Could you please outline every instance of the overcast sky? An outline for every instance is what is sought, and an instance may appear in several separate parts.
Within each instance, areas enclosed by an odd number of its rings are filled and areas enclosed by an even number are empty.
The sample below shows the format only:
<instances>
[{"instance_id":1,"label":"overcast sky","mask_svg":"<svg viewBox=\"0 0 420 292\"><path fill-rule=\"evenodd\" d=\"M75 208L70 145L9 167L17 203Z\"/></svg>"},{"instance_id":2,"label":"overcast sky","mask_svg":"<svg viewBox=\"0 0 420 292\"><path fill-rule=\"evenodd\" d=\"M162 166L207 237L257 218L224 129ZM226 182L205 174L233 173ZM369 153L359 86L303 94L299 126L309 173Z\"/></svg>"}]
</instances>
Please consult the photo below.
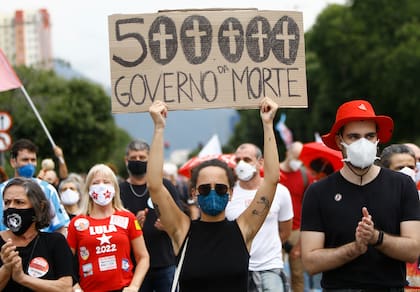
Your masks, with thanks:
<instances>
[{"instance_id":1,"label":"overcast sky","mask_svg":"<svg viewBox=\"0 0 420 292\"><path fill-rule=\"evenodd\" d=\"M212 0L151 0L147 1L137 0L74 0L70 1L56 0L0 0L0 11L11 13L18 9L28 10L46 8L50 14L52 25L52 43L54 57L70 62L72 68L88 78L101 84L106 88L110 88L110 72L108 30L108 16L114 14L134 14L155 13L159 10L171 9L204 8L256 8L262 10L301 11L303 15L303 22L305 31L313 25L318 14L329 4L335 3L344 4L347 0ZM222 144L226 143L232 130L229 126L232 122L233 110L223 109L219 110L182 111L171 113L168 118L168 127L164 138L171 143L171 151L178 149L193 149L200 143L205 144L214 134L218 134ZM145 113L137 114L115 114L116 121L119 126L128 131L132 137L143 139L150 142L153 126L149 116ZM185 125L188 125L188 131L185 131Z\"/></svg>"},{"instance_id":2,"label":"overcast sky","mask_svg":"<svg viewBox=\"0 0 420 292\"><path fill-rule=\"evenodd\" d=\"M75 0L71 1L53 0L1 0L0 11L5 12L12 12L18 9L35 9L46 8L50 14L52 25L52 31L53 53L55 58L63 59L69 62L75 70L93 80L103 84L106 88L110 88L110 77L108 31L108 15L121 13L128 14L155 13L159 10L166 9L207 8L213 7L222 8L255 8L269 10L302 11L305 31L314 23L317 15L329 4L334 3L344 4L345 0L241 0L195 0L154 0L148 1L136 0Z\"/></svg>"}]
</instances>

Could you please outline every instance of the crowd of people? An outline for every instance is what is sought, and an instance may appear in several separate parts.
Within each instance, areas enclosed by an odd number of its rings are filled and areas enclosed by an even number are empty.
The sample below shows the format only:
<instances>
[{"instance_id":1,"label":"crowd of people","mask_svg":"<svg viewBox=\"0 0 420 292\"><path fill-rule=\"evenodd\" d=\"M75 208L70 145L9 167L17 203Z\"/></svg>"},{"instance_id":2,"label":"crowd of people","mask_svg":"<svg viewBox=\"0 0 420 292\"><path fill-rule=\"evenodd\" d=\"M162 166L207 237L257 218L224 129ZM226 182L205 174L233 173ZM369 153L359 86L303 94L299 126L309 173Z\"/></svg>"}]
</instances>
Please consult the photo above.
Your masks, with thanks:
<instances>
[{"instance_id":1,"label":"crowd of people","mask_svg":"<svg viewBox=\"0 0 420 292\"><path fill-rule=\"evenodd\" d=\"M279 157L273 125L278 106L271 98L262 98L259 108L264 140L262 149L251 143L240 144L234 153L236 166L232 168L219 159L206 160L192 169L187 184L178 178L176 165L164 162L164 136L169 108L163 101L155 101L148 109L155 128L151 144L141 140L132 140L127 146L124 159L128 174L127 178L121 179L111 165L98 163L82 174L71 173L67 168L62 149L56 145L53 150L56 159L47 158L42 160L40 172L36 173L38 147L29 139L18 139L10 150L10 164L14 171L10 179L3 170L0 187L0 287L1 291L81 291L200 292L204 291L301 292L324 290L328 292L399 291L420 289L420 149L413 143L391 144L379 151L378 143L388 143L391 139L394 125L391 117L376 114L371 104L364 100L354 100L340 105L330 132L321 137L325 145L342 153L344 163L341 169L335 170L330 162L321 156L304 166L300 158L304 143L297 141L289 146L281 161Z\"/></svg>"}]
</instances>

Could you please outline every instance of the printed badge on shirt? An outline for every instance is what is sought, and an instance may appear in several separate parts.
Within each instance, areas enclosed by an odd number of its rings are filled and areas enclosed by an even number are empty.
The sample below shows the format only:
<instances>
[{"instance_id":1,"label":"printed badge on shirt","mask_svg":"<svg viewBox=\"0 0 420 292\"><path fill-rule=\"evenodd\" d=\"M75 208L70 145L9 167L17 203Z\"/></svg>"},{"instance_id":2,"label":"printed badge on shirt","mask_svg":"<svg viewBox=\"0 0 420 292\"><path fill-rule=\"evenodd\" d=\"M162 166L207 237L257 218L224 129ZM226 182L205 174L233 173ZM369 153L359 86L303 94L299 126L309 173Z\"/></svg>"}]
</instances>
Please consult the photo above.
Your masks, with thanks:
<instances>
[{"instance_id":1,"label":"printed badge on shirt","mask_svg":"<svg viewBox=\"0 0 420 292\"><path fill-rule=\"evenodd\" d=\"M112 224L116 226L118 226L124 229L127 229L129 221L129 218L127 217L116 215L112 215L110 219L110 224Z\"/></svg>"},{"instance_id":2,"label":"printed badge on shirt","mask_svg":"<svg viewBox=\"0 0 420 292\"><path fill-rule=\"evenodd\" d=\"M135 226L136 231L137 230L141 230L141 227L137 219L136 218L134 222Z\"/></svg>"},{"instance_id":3,"label":"printed badge on shirt","mask_svg":"<svg viewBox=\"0 0 420 292\"><path fill-rule=\"evenodd\" d=\"M82 246L81 246L79 251L80 253L80 257L84 260L86 261L89 257L90 253L89 255L89 251L86 247Z\"/></svg>"},{"instance_id":4,"label":"printed badge on shirt","mask_svg":"<svg viewBox=\"0 0 420 292\"><path fill-rule=\"evenodd\" d=\"M85 218L79 218L75 220L74 225L76 230L79 231L83 231L88 229L90 224L89 225L89 221Z\"/></svg>"},{"instance_id":5,"label":"printed badge on shirt","mask_svg":"<svg viewBox=\"0 0 420 292\"><path fill-rule=\"evenodd\" d=\"M28 275L32 276L33 277L40 278L45 275L48 271L49 269L49 265L46 259L42 257L38 257L34 258L30 261L28 269Z\"/></svg>"},{"instance_id":6,"label":"printed badge on shirt","mask_svg":"<svg viewBox=\"0 0 420 292\"><path fill-rule=\"evenodd\" d=\"M83 276L85 277L93 275L93 267L92 263L87 263L89 264L85 264L82 266Z\"/></svg>"},{"instance_id":7,"label":"printed badge on shirt","mask_svg":"<svg viewBox=\"0 0 420 292\"><path fill-rule=\"evenodd\" d=\"M115 255L110 256L102 257L98 259L99 263L99 270L101 271L105 271L117 269L117 264Z\"/></svg>"},{"instance_id":8,"label":"printed badge on shirt","mask_svg":"<svg viewBox=\"0 0 420 292\"><path fill-rule=\"evenodd\" d=\"M130 267L129 260L124 258L122 260L122 269L127 272L128 270L129 272Z\"/></svg>"}]
</instances>

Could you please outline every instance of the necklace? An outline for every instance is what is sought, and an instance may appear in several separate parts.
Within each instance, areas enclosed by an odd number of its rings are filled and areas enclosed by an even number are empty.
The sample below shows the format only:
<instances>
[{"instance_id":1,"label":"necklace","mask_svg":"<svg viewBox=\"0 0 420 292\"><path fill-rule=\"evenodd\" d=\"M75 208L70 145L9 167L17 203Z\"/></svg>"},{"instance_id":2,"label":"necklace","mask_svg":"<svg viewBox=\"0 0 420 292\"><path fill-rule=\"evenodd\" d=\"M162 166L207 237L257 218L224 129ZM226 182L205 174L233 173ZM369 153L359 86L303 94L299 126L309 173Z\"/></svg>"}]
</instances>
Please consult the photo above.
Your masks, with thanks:
<instances>
[{"instance_id":1,"label":"necklace","mask_svg":"<svg viewBox=\"0 0 420 292\"><path fill-rule=\"evenodd\" d=\"M363 180L363 176L368 173L372 165L368 167L366 171L362 174L359 174L354 170L352 165L351 164L347 164L349 165L349 168L354 175L355 173L355 175L360 177L360 185L362 185Z\"/></svg>"},{"instance_id":2,"label":"necklace","mask_svg":"<svg viewBox=\"0 0 420 292\"><path fill-rule=\"evenodd\" d=\"M32 258L34 254L34 252L36 248L38 242L39 236L37 233L36 238L34 244L31 250L30 255L28 259L28 265L27 263L26 271L30 270L29 269L29 266Z\"/></svg>"},{"instance_id":3,"label":"necklace","mask_svg":"<svg viewBox=\"0 0 420 292\"><path fill-rule=\"evenodd\" d=\"M138 194L134 189L131 183L129 183L129 185L130 189L133 194L134 195L139 198L143 197L147 192L148 190L146 185L144 192L142 194Z\"/></svg>"},{"instance_id":4,"label":"necklace","mask_svg":"<svg viewBox=\"0 0 420 292\"><path fill-rule=\"evenodd\" d=\"M37 232L36 237L33 247L31 249L30 256L29 254L28 262L26 268L26 272L30 271L29 270L29 266L35 251L38 241L39 237L39 232L38 234ZM21 287L19 291L23 291L24 287Z\"/></svg>"}]
</instances>

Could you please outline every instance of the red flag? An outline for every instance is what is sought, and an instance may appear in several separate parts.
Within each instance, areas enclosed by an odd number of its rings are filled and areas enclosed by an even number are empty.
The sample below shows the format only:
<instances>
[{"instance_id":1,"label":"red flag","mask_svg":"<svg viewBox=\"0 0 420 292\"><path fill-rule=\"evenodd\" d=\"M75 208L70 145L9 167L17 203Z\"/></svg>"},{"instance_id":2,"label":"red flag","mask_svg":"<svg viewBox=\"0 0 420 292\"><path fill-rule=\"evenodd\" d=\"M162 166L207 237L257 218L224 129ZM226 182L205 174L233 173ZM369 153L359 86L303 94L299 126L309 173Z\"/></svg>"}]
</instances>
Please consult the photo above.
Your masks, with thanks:
<instances>
[{"instance_id":1,"label":"red flag","mask_svg":"<svg viewBox=\"0 0 420 292\"><path fill-rule=\"evenodd\" d=\"M6 57L1 49L0 50L0 92L9 90L21 87L23 85L22 84L18 77L9 63Z\"/></svg>"}]
</instances>

